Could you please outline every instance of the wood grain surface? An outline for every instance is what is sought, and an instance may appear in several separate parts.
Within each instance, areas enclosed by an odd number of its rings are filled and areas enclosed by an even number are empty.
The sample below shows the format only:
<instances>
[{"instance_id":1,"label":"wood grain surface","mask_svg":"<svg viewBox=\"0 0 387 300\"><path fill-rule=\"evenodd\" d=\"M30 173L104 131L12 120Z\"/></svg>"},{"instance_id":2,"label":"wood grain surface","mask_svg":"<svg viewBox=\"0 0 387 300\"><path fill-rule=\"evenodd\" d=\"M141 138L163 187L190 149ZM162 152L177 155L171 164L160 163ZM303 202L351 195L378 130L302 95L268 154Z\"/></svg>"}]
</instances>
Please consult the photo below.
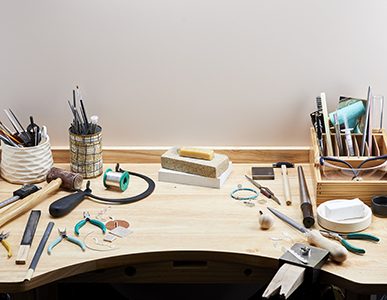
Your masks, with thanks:
<instances>
[{"instance_id":1,"label":"wood grain surface","mask_svg":"<svg viewBox=\"0 0 387 300\"><path fill-rule=\"evenodd\" d=\"M129 272L125 266L139 264L152 265L149 273L138 273L139 282L160 282L160 277L152 275L161 266L179 261L203 262L208 269L211 264L229 264L231 271L236 264L241 264L255 270L262 270L262 281L273 275L278 267L278 258L284 253L280 250L282 246L289 248L293 242L307 243L306 236L276 218L273 226L267 230L262 230L258 222L259 210L268 213L267 206L274 207L300 223L303 215L300 209L297 168L287 169L293 203L290 207L285 205L281 169L275 169L275 180L260 181L262 185L269 187L284 203L282 207L260 194L253 207L246 206L243 202L232 199L230 194L240 183L244 187L254 188L244 175L251 175L251 166L268 166L277 161L291 161L292 157L284 155L284 159L272 159L270 163L233 163L233 171L221 189L216 189L169 183L157 182L160 163L120 163L122 169L147 175L156 182L156 188L153 194L147 198L131 204L117 204L100 202L87 198L65 217L53 218L48 214L48 207L54 201L69 194L68 190L61 188L42 199L33 209L42 211L34 240L25 265L15 265L15 256L7 259L7 252L4 247L0 248L0 292L17 292L27 290L44 284L74 276L107 268ZM368 294L387 291L387 259L384 254L387 238L386 219L373 216L371 225L365 232L376 235L380 238L380 242L352 241L354 245L366 249L366 255L358 255L351 253L345 263L339 264L329 260L323 267L321 278L324 282L330 282L356 292ZM128 221L133 233L123 238L117 238L111 243L120 248L109 251L94 251L87 248L84 253L79 246L64 240L53 248L51 256L45 248L30 282L23 282L30 262L34 254L48 222L53 221L55 225L47 245L59 236L58 229L67 229L67 234L75 238L74 227L83 217L83 212L87 210L94 219L101 210L111 207L104 215L106 222L112 219ZM145 190L147 186L144 180L131 176L129 186L125 192L105 189L101 176L91 180L91 189L95 195L112 198L122 198L138 194ZM11 232L7 239L16 254L30 213L28 211L2 227L0 231ZM87 234L93 231L85 240L87 246L104 249L108 247L94 244L94 238L103 243L103 236L101 229L88 223L80 229L79 239L83 240ZM0 199L4 200L12 196L12 192L20 187L0 179ZM313 187L309 166L303 163L315 214L316 210ZM219 274L214 270L213 277L205 277L206 282L217 282ZM69 164L55 163L56 167L69 170ZM115 163L104 163L104 171L109 168L114 169ZM274 245L273 237L279 238L278 247ZM293 241L282 233L287 232L292 237ZM308 157L303 157L303 161L308 162ZM314 225L313 229L319 229L319 225ZM198 272L193 269L192 276ZM43 187L48 183L38 184Z\"/></svg>"}]
</instances>

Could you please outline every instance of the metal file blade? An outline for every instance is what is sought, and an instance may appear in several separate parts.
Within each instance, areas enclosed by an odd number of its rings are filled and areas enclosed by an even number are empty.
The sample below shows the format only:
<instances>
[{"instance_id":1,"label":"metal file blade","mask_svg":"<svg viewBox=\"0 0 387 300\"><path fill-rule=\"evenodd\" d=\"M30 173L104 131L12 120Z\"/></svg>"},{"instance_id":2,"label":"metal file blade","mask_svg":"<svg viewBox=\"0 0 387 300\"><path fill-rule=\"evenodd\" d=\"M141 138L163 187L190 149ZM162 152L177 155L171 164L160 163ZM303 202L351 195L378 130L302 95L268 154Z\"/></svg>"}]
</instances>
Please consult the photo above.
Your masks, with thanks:
<instances>
[{"instance_id":1,"label":"metal file blade","mask_svg":"<svg viewBox=\"0 0 387 300\"><path fill-rule=\"evenodd\" d=\"M16 264L25 264L26 262L27 256L32 243L33 238L41 215L41 211L39 210L32 210L25 229L20 246L16 260Z\"/></svg>"},{"instance_id":2,"label":"metal file blade","mask_svg":"<svg viewBox=\"0 0 387 300\"><path fill-rule=\"evenodd\" d=\"M287 216L280 212L276 210L269 207L267 207L269 211L270 211L279 218L281 219L290 225L297 229L303 233L308 233L309 231L307 228L296 222Z\"/></svg>"}]
</instances>

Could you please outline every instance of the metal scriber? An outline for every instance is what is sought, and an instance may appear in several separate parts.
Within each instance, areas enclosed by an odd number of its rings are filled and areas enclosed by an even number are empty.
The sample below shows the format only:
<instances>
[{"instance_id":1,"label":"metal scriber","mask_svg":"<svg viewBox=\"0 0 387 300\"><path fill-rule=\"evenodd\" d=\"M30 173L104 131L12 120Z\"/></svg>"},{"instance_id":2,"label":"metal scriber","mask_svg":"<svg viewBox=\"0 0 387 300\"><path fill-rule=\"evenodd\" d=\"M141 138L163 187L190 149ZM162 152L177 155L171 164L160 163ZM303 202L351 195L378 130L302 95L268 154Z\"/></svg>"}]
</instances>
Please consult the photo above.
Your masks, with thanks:
<instances>
[{"instance_id":1,"label":"metal scriber","mask_svg":"<svg viewBox=\"0 0 387 300\"><path fill-rule=\"evenodd\" d=\"M58 229L60 236L60 237L54 240L48 247L48 254L51 254L52 250L52 248L58 244L65 238L69 241L78 245L81 247L84 252L86 248L84 244L84 243L77 239L71 237L67 235L66 230L62 231L58 228Z\"/></svg>"},{"instance_id":2,"label":"metal scriber","mask_svg":"<svg viewBox=\"0 0 387 300\"><path fill-rule=\"evenodd\" d=\"M82 226L86 224L87 220L88 221L92 224L97 226L101 228L104 234L106 232L106 228L104 224L101 222L97 220L91 219L90 216L89 212L84 212L84 219L77 223L75 227L75 232L78 236L79 234L79 230Z\"/></svg>"},{"instance_id":3,"label":"metal scriber","mask_svg":"<svg viewBox=\"0 0 387 300\"><path fill-rule=\"evenodd\" d=\"M334 232L328 231L320 230L320 233L324 236L331 238L333 238L339 240L344 247L350 251L354 253L360 254L364 254L366 252L364 249L358 248L352 245L345 240L345 238L348 239L352 239L367 240L377 242L379 241L379 238L375 236L369 234L361 233L356 233L342 234Z\"/></svg>"},{"instance_id":4,"label":"metal scriber","mask_svg":"<svg viewBox=\"0 0 387 300\"><path fill-rule=\"evenodd\" d=\"M249 176L245 175L246 178L257 187L259 188L262 194L268 198L270 198L274 200L280 205L281 205L281 203L280 201L269 188L263 186L251 178Z\"/></svg>"}]
</instances>

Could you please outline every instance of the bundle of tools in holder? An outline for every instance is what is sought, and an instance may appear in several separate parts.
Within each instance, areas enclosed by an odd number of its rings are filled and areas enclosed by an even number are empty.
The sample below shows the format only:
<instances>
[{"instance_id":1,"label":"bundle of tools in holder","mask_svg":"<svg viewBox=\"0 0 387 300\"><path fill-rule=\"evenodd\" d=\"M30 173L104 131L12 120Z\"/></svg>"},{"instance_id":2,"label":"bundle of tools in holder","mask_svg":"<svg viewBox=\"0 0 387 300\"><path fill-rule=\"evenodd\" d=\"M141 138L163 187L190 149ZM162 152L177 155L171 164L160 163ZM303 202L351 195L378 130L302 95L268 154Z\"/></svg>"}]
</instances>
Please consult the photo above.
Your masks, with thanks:
<instances>
[{"instance_id":1,"label":"bundle of tools in holder","mask_svg":"<svg viewBox=\"0 0 387 300\"><path fill-rule=\"evenodd\" d=\"M78 86L76 86L77 91L80 105L80 110L76 105L76 93L73 89L73 105L69 100L68 102L72 112L73 116L73 121L71 124L70 130L73 134L82 135L88 135L97 133L101 129L97 125L98 120L98 116L91 116L91 122L88 121L82 97L80 90Z\"/></svg>"},{"instance_id":2,"label":"bundle of tools in holder","mask_svg":"<svg viewBox=\"0 0 387 300\"><path fill-rule=\"evenodd\" d=\"M311 120L315 130L319 149L322 156L379 156L373 153L373 127L373 114L378 114L380 118L379 120L379 130L382 130L383 120L384 97L381 95L373 95L372 87L368 86L367 100L355 98L340 96L336 110L330 113L328 111L326 97L324 91L316 98L317 110L310 114ZM355 142L359 147L358 151L353 139L357 139L351 135L356 134L361 135L361 140ZM325 142L322 135L325 134ZM335 138L335 143L331 140ZM333 147L337 145L337 150Z\"/></svg>"},{"instance_id":3,"label":"bundle of tools in holder","mask_svg":"<svg viewBox=\"0 0 387 300\"><path fill-rule=\"evenodd\" d=\"M41 132L46 128L43 125L42 129L36 124L34 123L33 116L30 116L30 123L27 127L27 131L21 124L10 108L8 112L5 108L4 111L10 122L14 128L16 132L13 132L8 128L0 121L0 138L5 144L16 147L29 147L36 146L41 142L42 136L46 134Z\"/></svg>"}]
</instances>

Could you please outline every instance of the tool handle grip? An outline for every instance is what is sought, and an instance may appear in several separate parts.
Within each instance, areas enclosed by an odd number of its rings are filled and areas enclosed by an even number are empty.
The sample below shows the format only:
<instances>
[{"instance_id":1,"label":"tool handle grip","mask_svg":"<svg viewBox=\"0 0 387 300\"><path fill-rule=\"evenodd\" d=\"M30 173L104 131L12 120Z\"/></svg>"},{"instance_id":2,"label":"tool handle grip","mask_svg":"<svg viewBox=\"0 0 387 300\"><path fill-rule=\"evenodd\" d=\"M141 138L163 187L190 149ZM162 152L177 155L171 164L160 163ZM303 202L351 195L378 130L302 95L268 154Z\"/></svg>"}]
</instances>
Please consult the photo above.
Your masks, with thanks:
<instances>
[{"instance_id":1,"label":"tool handle grip","mask_svg":"<svg viewBox=\"0 0 387 300\"><path fill-rule=\"evenodd\" d=\"M9 243L4 239L1 241L5 247L8 251L8 257L9 259L12 255L12 249Z\"/></svg>"},{"instance_id":2,"label":"tool handle grip","mask_svg":"<svg viewBox=\"0 0 387 300\"><path fill-rule=\"evenodd\" d=\"M84 243L77 239L73 238L69 236L67 236L68 241L69 241L78 245L81 247L84 252L86 248L85 247Z\"/></svg>"},{"instance_id":3,"label":"tool handle grip","mask_svg":"<svg viewBox=\"0 0 387 300\"><path fill-rule=\"evenodd\" d=\"M292 204L290 192L290 187L289 180L287 172L287 168L285 164L284 163L281 167L282 171L283 181L285 196L285 200L287 205L291 205Z\"/></svg>"},{"instance_id":4,"label":"tool handle grip","mask_svg":"<svg viewBox=\"0 0 387 300\"><path fill-rule=\"evenodd\" d=\"M260 188L262 189L260 190L262 195L263 195L268 198L271 198L272 195L264 188Z\"/></svg>"},{"instance_id":5,"label":"tool handle grip","mask_svg":"<svg viewBox=\"0 0 387 300\"><path fill-rule=\"evenodd\" d=\"M49 213L54 217L61 217L67 214L71 211L83 200L85 196L84 192L80 191L79 192L69 195L57 200L50 205L49 209Z\"/></svg>"},{"instance_id":6,"label":"tool handle grip","mask_svg":"<svg viewBox=\"0 0 387 300\"><path fill-rule=\"evenodd\" d=\"M52 248L58 244L62 239L62 237L58 237L58 238L54 240L54 241L50 243L47 250L49 255L50 253L51 255L52 249Z\"/></svg>"},{"instance_id":7,"label":"tool handle grip","mask_svg":"<svg viewBox=\"0 0 387 300\"><path fill-rule=\"evenodd\" d=\"M74 229L74 230L77 236L78 235L81 233L79 233L79 229L86 223L86 220L84 219L77 223Z\"/></svg>"},{"instance_id":8,"label":"tool handle grip","mask_svg":"<svg viewBox=\"0 0 387 300\"><path fill-rule=\"evenodd\" d=\"M353 246L346 241L347 240L341 239L341 242L344 247L350 251L358 254L365 254L365 250L360 248L358 248L354 246Z\"/></svg>"},{"instance_id":9,"label":"tool handle grip","mask_svg":"<svg viewBox=\"0 0 387 300\"><path fill-rule=\"evenodd\" d=\"M101 228L104 234L106 231L106 226L101 222L97 220L92 219L88 220L91 221L89 222Z\"/></svg>"},{"instance_id":10,"label":"tool handle grip","mask_svg":"<svg viewBox=\"0 0 387 300\"><path fill-rule=\"evenodd\" d=\"M362 233L351 233L347 235L348 240L349 239L355 239L368 240L378 242L379 240L379 238L373 235Z\"/></svg>"},{"instance_id":11,"label":"tool handle grip","mask_svg":"<svg viewBox=\"0 0 387 300\"><path fill-rule=\"evenodd\" d=\"M308 232L307 237L308 238L308 242L317 246L327 250L331 253L329 254L331 258L332 259L338 262L343 262L347 259L348 255L348 252L346 248L340 244L326 238L321 235L318 231L313 231L313 230Z\"/></svg>"},{"instance_id":12,"label":"tool handle grip","mask_svg":"<svg viewBox=\"0 0 387 300\"><path fill-rule=\"evenodd\" d=\"M53 191L57 190L61 186L62 182L62 178L57 178L38 191L22 199L2 212L0 218L0 227L9 221L18 216L28 211L34 207L42 198Z\"/></svg>"}]
</instances>

